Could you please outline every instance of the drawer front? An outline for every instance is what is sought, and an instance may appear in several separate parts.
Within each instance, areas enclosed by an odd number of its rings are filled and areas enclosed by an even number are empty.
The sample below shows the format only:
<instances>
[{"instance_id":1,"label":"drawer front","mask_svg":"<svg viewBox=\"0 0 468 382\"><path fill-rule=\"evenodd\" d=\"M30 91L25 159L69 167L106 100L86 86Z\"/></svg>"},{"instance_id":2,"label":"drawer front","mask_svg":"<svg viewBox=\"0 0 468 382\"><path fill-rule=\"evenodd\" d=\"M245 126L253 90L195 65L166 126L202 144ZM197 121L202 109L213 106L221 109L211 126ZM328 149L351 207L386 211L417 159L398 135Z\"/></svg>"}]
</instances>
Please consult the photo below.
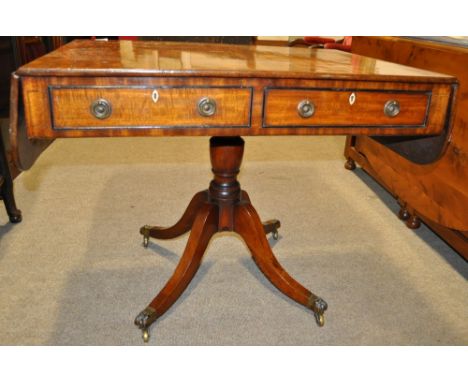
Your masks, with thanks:
<instances>
[{"instance_id":1,"label":"drawer front","mask_svg":"<svg viewBox=\"0 0 468 382\"><path fill-rule=\"evenodd\" d=\"M81 87L51 86L49 90L53 128L58 130L63 129L101 129L143 127L250 127L252 88L216 87L145 87L141 86L113 87L85 86Z\"/></svg>"},{"instance_id":2,"label":"drawer front","mask_svg":"<svg viewBox=\"0 0 468 382\"><path fill-rule=\"evenodd\" d=\"M390 92L353 90L305 89L270 89L265 90L265 98L263 114L263 127L299 127L322 126L418 126L424 127L426 122L430 97L430 92Z\"/></svg>"}]
</instances>

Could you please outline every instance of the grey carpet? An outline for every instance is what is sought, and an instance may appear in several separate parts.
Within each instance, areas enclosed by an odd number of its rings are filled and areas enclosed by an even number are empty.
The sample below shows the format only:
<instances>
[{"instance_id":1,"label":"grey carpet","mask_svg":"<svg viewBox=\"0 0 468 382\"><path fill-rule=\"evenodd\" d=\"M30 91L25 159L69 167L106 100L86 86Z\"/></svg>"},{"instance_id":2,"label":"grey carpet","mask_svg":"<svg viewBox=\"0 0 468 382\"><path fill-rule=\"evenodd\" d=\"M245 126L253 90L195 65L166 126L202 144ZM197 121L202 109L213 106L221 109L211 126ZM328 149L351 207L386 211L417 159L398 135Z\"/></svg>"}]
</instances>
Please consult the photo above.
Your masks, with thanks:
<instances>
[{"instance_id":1,"label":"grey carpet","mask_svg":"<svg viewBox=\"0 0 468 382\"><path fill-rule=\"evenodd\" d=\"M343 169L344 138L340 137L246 137L246 150L240 180L263 219L279 218L282 224L279 242L269 239L280 262L301 283L328 301L325 327L317 327L312 313L286 298L269 283L255 266L243 241L231 233L218 234L211 242L199 272L182 297L151 329L151 345L417 345L468 344L468 264L426 227L412 231L396 218L397 203L359 168L353 173ZM31 170L20 175L15 182L17 203L25 218L18 226L9 224L4 208L0 208L0 344L99 345L141 345L141 334L133 324L134 316L147 305L172 273L188 236L168 241L152 241L148 249L143 248L138 230L142 224L169 225L178 219L194 192L206 188L211 178L208 154L208 138L138 138L57 140L43 155Z\"/></svg>"}]
</instances>

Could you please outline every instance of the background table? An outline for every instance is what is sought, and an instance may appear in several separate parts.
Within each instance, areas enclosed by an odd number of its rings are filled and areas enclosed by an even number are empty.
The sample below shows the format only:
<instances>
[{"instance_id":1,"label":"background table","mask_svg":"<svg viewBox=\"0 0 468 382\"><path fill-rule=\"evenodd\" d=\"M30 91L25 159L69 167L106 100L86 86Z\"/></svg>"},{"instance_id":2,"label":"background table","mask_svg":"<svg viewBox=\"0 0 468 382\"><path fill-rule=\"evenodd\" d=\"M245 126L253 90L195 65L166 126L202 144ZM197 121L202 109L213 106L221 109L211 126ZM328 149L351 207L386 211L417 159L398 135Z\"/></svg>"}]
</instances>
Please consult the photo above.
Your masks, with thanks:
<instances>
[{"instance_id":1,"label":"background table","mask_svg":"<svg viewBox=\"0 0 468 382\"><path fill-rule=\"evenodd\" d=\"M345 155L355 161L390 192L401 204L400 216L404 218L409 228L418 228L422 220L451 245L466 259L468 259L468 169L466 162L468 151L468 59L468 44L466 40L445 37L429 38L375 37L356 37L353 41L353 51L360 54L425 69L435 70L456 76L460 83L457 98L452 110L453 122L439 136L416 139L376 138L362 136L348 138Z\"/></svg>"}]
</instances>

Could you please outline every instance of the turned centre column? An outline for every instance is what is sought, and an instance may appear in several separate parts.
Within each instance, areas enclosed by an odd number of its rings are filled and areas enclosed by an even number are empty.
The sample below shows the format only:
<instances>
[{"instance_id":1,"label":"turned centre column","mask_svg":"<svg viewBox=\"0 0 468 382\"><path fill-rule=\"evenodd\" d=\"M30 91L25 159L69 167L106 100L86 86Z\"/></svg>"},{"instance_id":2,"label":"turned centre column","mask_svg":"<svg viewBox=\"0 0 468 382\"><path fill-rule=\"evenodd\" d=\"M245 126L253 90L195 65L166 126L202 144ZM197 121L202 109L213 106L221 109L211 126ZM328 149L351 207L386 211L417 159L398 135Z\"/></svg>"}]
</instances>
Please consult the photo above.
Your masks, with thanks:
<instances>
[{"instance_id":1,"label":"turned centre column","mask_svg":"<svg viewBox=\"0 0 468 382\"><path fill-rule=\"evenodd\" d=\"M209 188L209 197L211 202L219 206L219 231L232 231L234 228L234 206L240 202L241 198L241 190L239 182L237 180L237 176L240 170L244 148L244 140L240 137L212 137L210 140L210 156L214 178L211 182Z\"/></svg>"}]
</instances>

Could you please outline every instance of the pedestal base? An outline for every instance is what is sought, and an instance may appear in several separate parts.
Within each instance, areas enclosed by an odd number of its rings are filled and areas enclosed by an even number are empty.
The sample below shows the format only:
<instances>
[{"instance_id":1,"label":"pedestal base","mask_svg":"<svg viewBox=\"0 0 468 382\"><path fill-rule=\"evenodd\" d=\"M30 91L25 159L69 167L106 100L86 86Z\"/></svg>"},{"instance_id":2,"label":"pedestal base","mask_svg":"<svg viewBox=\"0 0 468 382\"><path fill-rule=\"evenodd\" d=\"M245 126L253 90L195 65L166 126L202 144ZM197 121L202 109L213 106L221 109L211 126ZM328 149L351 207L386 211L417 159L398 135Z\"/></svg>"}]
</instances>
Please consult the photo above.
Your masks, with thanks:
<instances>
[{"instance_id":1,"label":"pedestal base","mask_svg":"<svg viewBox=\"0 0 468 382\"><path fill-rule=\"evenodd\" d=\"M148 328L155 320L166 312L180 296L193 278L201 263L202 257L211 238L216 233L222 231L232 231L238 233L244 240L249 249L256 264L273 285L290 298L312 310L319 326L324 326L324 312L327 308L327 303L308 290L290 276L282 267L274 255L265 234L272 233L277 238L277 231L280 226L279 220L272 220L262 223L246 192L241 190L236 178L242 161L244 142L240 137L213 137L210 141L210 153L214 177L209 189L198 193L194 196L180 220L173 227L143 226L140 231L144 238L144 246L148 245L149 238L170 239L191 231L185 250L174 273L164 287L148 306L135 318L135 323L143 332L145 343L149 338Z\"/></svg>"}]
</instances>

